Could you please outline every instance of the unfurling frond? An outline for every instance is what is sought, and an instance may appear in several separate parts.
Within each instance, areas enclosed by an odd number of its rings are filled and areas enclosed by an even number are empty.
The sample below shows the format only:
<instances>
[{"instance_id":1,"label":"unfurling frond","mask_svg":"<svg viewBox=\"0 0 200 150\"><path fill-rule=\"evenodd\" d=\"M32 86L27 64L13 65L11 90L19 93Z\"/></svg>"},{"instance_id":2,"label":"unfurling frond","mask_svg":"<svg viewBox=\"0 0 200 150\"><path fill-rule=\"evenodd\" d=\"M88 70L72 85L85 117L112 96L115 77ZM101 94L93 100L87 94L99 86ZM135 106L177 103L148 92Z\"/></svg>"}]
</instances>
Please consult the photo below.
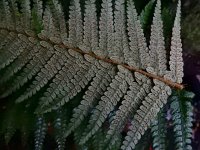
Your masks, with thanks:
<instances>
[{"instance_id":1,"label":"unfurling frond","mask_svg":"<svg viewBox=\"0 0 200 150\"><path fill-rule=\"evenodd\" d=\"M70 4L65 7L62 1L56 0L48 0L48 2L39 0L1 0L0 6L0 99L12 99L18 105L23 106L26 112L31 111L31 114L37 118L35 134L35 149L41 150L47 129L47 121L49 126L54 128L55 138L59 150L64 149L65 143L65 138L70 135L74 135L74 140L79 147L89 149L106 150L125 149L129 150L136 148L148 128L151 127L153 136L153 147L156 149L164 149L164 135L159 133L163 125L164 120L162 111L173 88L183 89L183 85L181 85L183 74L183 66L180 35L180 2L179 0L172 36L170 56L169 63L166 56L166 51L163 34L163 23L161 17L161 0L157 0L151 28L151 33L144 33L144 26L150 11L154 5L154 0L149 2L139 18L133 0L104 0L100 1L92 0L70 0ZM189 112L190 108L190 102L181 102L177 99L171 103L173 119L174 130L176 138L176 144L178 148L183 146L190 147L188 142L191 135L191 116ZM7 141L9 141L15 130L15 127L11 127L10 123L4 131ZM145 36L150 34L150 44ZM171 70L166 70L168 62ZM189 130L182 131L185 125ZM184 118L185 123L180 119ZM186 106L184 110L181 107ZM184 135L180 134L183 131Z\"/></svg>"}]
</instances>

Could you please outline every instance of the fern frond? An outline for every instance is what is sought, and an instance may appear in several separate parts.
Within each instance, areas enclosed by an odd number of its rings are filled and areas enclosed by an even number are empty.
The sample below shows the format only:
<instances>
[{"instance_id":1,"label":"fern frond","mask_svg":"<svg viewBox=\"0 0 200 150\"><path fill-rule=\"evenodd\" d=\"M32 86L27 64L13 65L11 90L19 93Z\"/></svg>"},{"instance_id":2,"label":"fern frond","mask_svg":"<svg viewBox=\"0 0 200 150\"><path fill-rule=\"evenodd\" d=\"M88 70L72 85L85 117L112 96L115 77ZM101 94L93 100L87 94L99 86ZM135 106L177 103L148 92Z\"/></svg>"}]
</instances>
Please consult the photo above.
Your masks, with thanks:
<instances>
[{"instance_id":1,"label":"fern frond","mask_svg":"<svg viewBox=\"0 0 200 150\"><path fill-rule=\"evenodd\" d=\"M45 39L47 38L56 43L60 43L61 39L60 40L60 36L57 26L56 28L56 24L55 22L51 11L49 7L50 6L46 6L44 13L43 20L43 24L42 22L43 28L43 30L38 35L41 39Z\"/></svg>"},{"instance_id":2,"label":"fern frond","mask_svg":"<svg viewBox=\"0 0 200 150\"><path fill-rule=\"evenodd\" d=\"M122 129L125 127L126 123L133 113L137 110L140 105L142 101L150 91L151 87L151 81L147 78L144 75L143 78L144 81L143 81L142 85L140 85L136 82L133 82L129 88L130 89L126 94L124 97L124 99L122 102L122 104L114 117L109 127L109 131L107 133L106 140L108 144L107 147L111 147L116 144L120 136ZM141 73L140 76L142 76Z\"/></svg>"},{"instance_id":3,"label":"fern frond","mask_svg":"<svg viewBox=\"0 0 200 150\"><path fill-rule=\"evenodd\" d=\"M152 143L151 138L151 133L150 129L147 129L147 130L140 140L140 142L136 145L135 150L146 150L151 148L151 143L152 145L151 141Z\"/></svg>"},{"instance_id":4,"label":"fern frond","mask_svg":"<svg viewBox=\"0 0 200 150\"><path fill-rule=\"evenodd\" d=\"M149 50L150 56L150 62L149 67L152 67L153 70L158 73L158 75L164 76L163 75L165 74L167 67L167 62L165 49L165 45L163 33L163 23L161 17L161 1L159 0L157 0L157 2L155 10L153 19L153 23L151 27L151 31L150 44L150 52Z\"/></svg>"},{"instance_id":5,"label":"fern frond","mask_svg":"<svg viewBox=\"0 0 200 150\"><path fill-rule=\"evenodd\" d=\"M164 109L161 109L154 121L151 124L151 131L153 138L153 148L156 150L165 150L166 148L166 142L164 141L166 141L165 137L166 139L166 134L167 130L165 114Z\"/></svg>"},{"instance_id":6,"label":"fern frond","mask_svg":"<svg viewBox=\"0 0 200 150\"><path fill-rule=\"evenodd\" d=\"M86 91L82 101L81 101L79 106L74 109L73 117L71 118L70 123L68 126L68 130L67 130L65 135L67 136L68 135L76 128L80 125L82 121L89 113L94 106L96 106L98 101L97 100L99 97L103 95L103 94L106 90L106 88L114 77L115 73L115 68L113 68L109 65L104 67L106 67L107 68L102 67L102 69L98 71L96 75L93 79L90 86L89 86L87 91ZM111 70L107 72L107 69ZM106 76L105 74L106 72Z\"/></svg>"},{"instance_id":7,"label":"fern frond","mask_svg":"<svg viewBox=\"0 0 200 150\"><path fill-rule=\"evenodd\" d=\"M145 29L147 25L150 18L151 12L153 9L153 7L155 0L150 0L144 8L140 14L139 18L142 25L142 28Z\"/></svg>"},{"instance_id":8,"label":"fern frond","mask_svg":"<svg viewBox=\"0 0 200 150\"><path fill-rule=\"evenodd\" d=\"M127 60L127 64L131 65L129 66L134 66L140 68L146 68L146 66L148 63L148 50L146 42L141 25L135 8L134 5L133 1L129 0L127 3L127 16L128 18L127 23L128 27L127 27L129 38L129 43L130 49L129 51L125 53L125 57Z\"/></svg>"},{"instance_id":9,"label":"fern frond","mask_svg":"<svg viewBox=\"0 0 200 150\"><path fill-rule=\"evenodd\" d=\"M21 21L19 21L23 23L21 27L24 28L22 29L26 31L26 32L30 31L31 28L32 30L31 17L31 10L30 6L31 8L30 4L30 0L23 0L21 3L22 10L21 8L22 13L22 17L21 18L20 17Z\"/></svg>"},{"instance_id":10,"label":"fern frond","mask_svg":"<svg viewBox=\"0 0 200 150\"><path fill-rule=\"evenodd\" d=\"M89 61L84 61L84 59L80 54L73 51L71 51L71 54L78 58L74 63L75 63L69 71L72 72L72 75L68 74L70 76L67 78L65 77L64 81L60 80L59 77L56 79L59 79L57 86L63 86L60 88L58 88L58 90L52 93L47 92L45 96L46 97L42 99L41 104L41 110L43 110L43 114L45 112L51 111L52 109L56 109L68 102L71 99L84 88L91 80L95 75L95 73L97 70L96 65L99 63L94 63L95 60L93 58L85 56L85 59ZM59 82L63 81L61 82L64 82L60 85L59 84ZM60 77L64 76L63 75L62 73ZM56 85L54 83L52 86L54 86ZM47 99L47 100L44 99L48 98ZM70 64L71 66L71 61ZM83 75L85 76L80 76ZM78 83L80 84L75 84ZM49 97L50 95L50 99Z\"/></svg>"},{"instance_id":11,"label":"fern frond","mask_svg":"<svg viewBox=\"0 0 200 150\"><path fill-rule=\"evenodd\" d=\"M51 5L50 3L50 8L52 13L54 24L55 22L55 25L59 32L58 33L58 37L51 37L50 40L56 42L58 42L56 43L63 41L61 42L65 43L67 42L68 34L67 34L68 32L67 31L65 18L63 10L60 3L59 4L58 0L52 0L51 4L52 3Z\"/></svg>"},{"instance_id":12,"label":"fern frond","mask_svg":"<svg viewBox=\"0 0 200 150\"><path fill-rule=\"evenodd\" d=\"M96 134L94 135L92 139L93 141L93 145L95 145L95 147L99 150L104 150L109 148L109 150L116 150L120 149L120 147L122 140L122 136L120 136L116 137L116 143L111 145L108 147L107 146L105 138L106 134L106 133L103 129L99 129L101 130L98 130Z\"/></svg>"},{"instance_id":13,"label":"fern frond","mask_svg":"<svg viewBox=\"0 0 200 150\"><path fill-rule=\"evenodd\" d=\"M99 49L94 53L97 54L97 55L105 57L108 56L110 50L111 51L113 49L114 43L114 30L113 13L113 5L112 0L103 0L101 5L102 7L101 12L101 16L99 22Z\"/></svg>"},{"instance_id":14,"label":"fern frond","mask_svg":"<svg viewBox=\"0 0 200 150\"><path fill-rule=\"evenodd\" d=\"M21 12L20 14L19 9L17 5L17 1L15 0L10 0L8 4L11 14L11 17L14 25L14 29L17 29L15 30L20 31L20 27L21 23L20 20Z\"/></svg>"},{"instance_id":15,"label":"fern frond","mask_svg":"<svg viewBox=\"0 0 200 150\"><path fill-rule=\"evenodd\" d=\"M11 139L15 133L16 132L16 128L11 124L7 124L7 127L5 132L4 130L5 134L4 136L6 144L8 144Z\"/></svg>"},{"instance_id":16,"label":"fern frond","mask_svg":"<svg viewBox=\"0 0 200 150\"><path fill-rule=\"evenodd\" d=\"M60 61L59 58L63 58L62 57L67 55L66 52L59 51L55 51L54 55L50 58L50 60L46 62L46 65L42 68L40 72L38 72L36 77L34 78L36 79L27 89L16 101L17 102L21 102L25 100L33 95L48 83L48 81L52 79L55 75L56 74L57 74L59 70L61 70L64 65L64 61ZM53 51L54 50L51 45L47 46L53 50L50 51ZM66 58L65 56L64 59Z\"/></svg>"},{"instance_id":17,"label":"fern frond","mask_svg":"<svg viewBox=\"0 0 200 150\"><path fill-rule=\"evenodd\" d=\"M33 58L38 51L38 49L35 50L30 52L29 49L31 49L37 44L37 40L33 38L30 37L29 39L25 38L23 38L23 45L19 48L23 51L22 52L9 66L8 65L5 71L4 73L3 71L2 77L0 83L1 83L8 81L12 76L13 78L13 75L20 71L32 58L33 60ZM30 38L31 42L29 40Z\"/></svg>"},{"instance_id":18,"label":"fern frond","mask_svg":"<svg viewBox=\"0 0 200 150\"><path fill-rule=\"evenodd\" d=\"M24 41L19 39L21 38L22 40L24 37L24 35L19 34L18 36L16 33L12 32L10 32L1 45L2 45L2 48L1 48L4 52L5 53L1 54L0 59L0 69L2 69L9 65L11 63L21 54L23 50L23 46L26 45L22 42ZM10 43L12 44L7 44Z\"/></svg>"},{"instance_id":19,"label":"fern frond","mask_svg":"<svg viewBox=\"0 0 200 150\"><path fill-rule=\"evenodd\" d=\"M76 0L71 0L69 8L64 14L64 8L58 0L49 0L48 2L39 0L2 0L0 3L0 20L0 71L1 75L0 82L0 90L1 94L0 98L9 98L29 109L37 114L37 128L35 132L35 149L42 149L42 144L44 140L47 129L46 114L54 115L55 138L59 149L64 149L65 138L72 133L76 142L82 148L93 148L94 143L99 150L112 149L134 149L153 120L157 119L158 122L154 122L152 131L155 143L158 136L156 131L161 128L162 119L161 114L157 115L161 108L166 104L168 97L171 93L172 88L184 89L181 84L183 75L180 33L180 0L177 6L177 12L172 35L170 58L170 70L167 70L167 64L166 51L163 34L163 24L161 18L161 1L157 0L151 29L150 44L148 48L146 38L144 35L141 20L146 17L147 13L155 1L151 0L139 18L132 0L104 0L100 1L101 8L96 5L98 2L94 0L88 0L84 1ZM191 135L190 113L182 112L182 105L187 106L187 112L191 109L189 103L177 101L170 104L173 109L174 130L178 147L183 143L189 147L188 139ZM186 120L188 130L185 131L184 140L180 140L182 136L179 131L180 119ZM123 142L123 134L129 120L131 122L131 126ZM159 148L162 149L163 145L162 139L160 138ZM179 113L183 115L180 118L177 117ZM177 102L179 107L175 109ZM154 143L155 148L159 147ZM178 118L178 122L174 119Z\"/></svg>"},{"instance_id":20,"label":"fern frond","mask_svg":"<svg viewBox=\"0 0 200 150\"><path fill-rule=\"evenodd\" d=\"M95 50L98 46L98 33L97 18L95 2L95 0L88 0L85 2L85 6L84 21L84 31L83 44L79 46L83 51L88 52L89 50L94 52Z\"/></svg>"},{"instance_id":21,"label":"fern frond","mask_svg":"<svg viewBox=\"0 0 200 150\"><path fill-rule=\"evenodd\" d=\"M128 60L124 60L127 58L125 57L124 56L125 53L126 55L129 50L128 41L126 33L125 21L126 23L125 16L125 1L123 0L116 0L115 4L114 17L114 27L115 31L114 36L114 42L115 44L112 50L108 52L111 59L116 60L120 62L128 62Z\"/></svg>"},{"instance_id":22,"label":"fern frond","mask_svg":"<svg viewBox=\"0 0 200 150\"><path fill-rule=\"evenodd\" d=\"M195 96L193 94L188 92L188 93L183 91L183 92L180 93L180 95L173 95L170 99L171 102L170 107L172 110L173 129L175 133L175 139L176 149L185 149L192 150L191 144L192 132L192 120L193 122L192 113L192 106L190 101L189 100Z\"/></svg>"},{"instance_id":23,"label":"fern frond","mask_svg":"<svg viewBox=\"0 0 200 150\"><path fill-rule=\"evenodd\" d=\"M166 104L168 97L171 93L171 89L167 86L161 82L154 80L154 86L151 90L151 91L142 103L143 104L139 107L141 108L137 110L133 120L131 123L130 131L127 134L123 143L122 149L130 149L130 148L134 149L136 145L141 138L141 137L147 129L150 124L155 118L161 107L162 108L164 103L165 104Z\"/></svg>"},{"instance_id":24,"label":"fern frond","mask_svg":"<svg viewBox=\"0 0 200 150\"><path fill-rule=\"evenodd\" d=\"M2 122L1 123L1 130L0 128L1 136L3 133L4 137L6 144L8 144L15 133L17 129L16 124L15 126L15 121L12 116L13 113L11 109L10 113L9 111L7 115L6 113L6 118L3 118Z\"/></svg>"},{"instance_id":25,"label":"fern frond","mask_svg":"<svg viewBox=\"0 0 200 150\"><path fill-rule=\"evenodd\" d=\"M107 89L107 90L101 98L101 100L97 106L96 106L94 111L90 119L88 127L86 128L80 141L80 144L84 144L97 130L101 127L103 123L106 119L107 115L111 112L127 91L128 87L128 84L132 84L134 80L131 73L127 70L121 66L118 66L119 71L115 77L110 84L110 85Z\"/></svg>"},{"instance_id":26,"label":"fern frond","mask_svg":"<svg viewBox=\"0 0 200 150\"><path fill-rule=\"evenodd\" d=\"M81 9L79 0L72 0L71 2L69 16L70 20L69 18L69 36L68 40L69 44L75 47L79 45L81 42L82 44L83 38L83 23L81 13Z\"/></svg>"},{"instance_id":27,"label":"fern frond","mask_svg":"<svg viewBox=\"0 0 200 150\"><path fill-rule=\"evenodd\" d=\"M170 59L169 63L170 67L170 72L166 75L166 79L167 78L178 83L182 83L183 73L183 66L182 49L181 37L180 32L181 28L180 24L181 14L181 1L179 0L178 2L176 15L174 23L174 26L172 30L171 48L170 55Z\"/></svg>"},{"instance_id":28,"label":"fern frond","mask_svg":"<svg viewBox=\"0 0 200 150\"><path fill-rule=\"evenodd\" d=\"M76 142L78 146L83 147L84 147L84 145L80 145L79 143L82 135L82 133L85 129L87 126L88 121L89 117L88 117L84 119L78 127L78 128L75 129L77 130L74 130L73 134L74 132L73 136L74 134L74 139ZM87 149L87 144L85 144L85 145Z\"/></svg>"},{"instance_id":29,"label":"fern frond","mask_svg":"<svg viewBox=\"0 0 200 150\"><path fill-rule=\"evenodd\" d=\"M46 62L50 59L50 60L53 59L54 53L55 53L51 47L49 47L49 44L43 41L44 42L40 42L39 46L38 44L32 49L39 52L35 54L35 55L23 69L12 81L10 86L5 90L2 96L3 97L10 95L12 93L17 90L34 77L43 67Z\"/></svg>"}]
</instances>

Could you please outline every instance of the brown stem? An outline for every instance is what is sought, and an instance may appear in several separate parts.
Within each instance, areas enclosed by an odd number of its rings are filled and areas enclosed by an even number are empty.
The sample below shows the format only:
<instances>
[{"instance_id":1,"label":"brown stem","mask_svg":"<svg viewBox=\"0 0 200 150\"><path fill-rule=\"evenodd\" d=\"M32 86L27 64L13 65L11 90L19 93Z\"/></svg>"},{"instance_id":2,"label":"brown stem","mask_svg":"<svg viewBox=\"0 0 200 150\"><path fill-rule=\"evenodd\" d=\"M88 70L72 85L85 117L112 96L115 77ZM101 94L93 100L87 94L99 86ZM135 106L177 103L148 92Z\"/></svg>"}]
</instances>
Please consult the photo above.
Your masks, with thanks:
<instances>
[{"instance_id":1,"label":"brown stem","mask_svg":"<svg viewBox=\"0 0 200 150\"><path fill-rule=\"evenodd\" d=\"M85 52L78 48L76 48L64 45L63 43L55 43L51 41L48 39L43 39L37 36L34 36L34 38L38 39L40 41L45 41L52 44L52 45L56 45L55 44L63 48L70 49L71 49L83 55L87 55L86 54L92 57L105 62L115 65L120 65L126 68L131 71L136 72L138 72L150 78L156 79L161 81L170 86L171 87L178 89L184 89L184 85L174 82L170 80L168 80L160 76L152 74L142 70L128 65L123 63L121 63L117 61L110 59L99 56L91 52ZM23 32L23 33L22 32L18 32L15 30L11 30L3 28L0 28L0 30L7 30L9 32L14 32L18 34L24 34L24 35L29 36L29 35Z\"/></svg>"}]
</instances>

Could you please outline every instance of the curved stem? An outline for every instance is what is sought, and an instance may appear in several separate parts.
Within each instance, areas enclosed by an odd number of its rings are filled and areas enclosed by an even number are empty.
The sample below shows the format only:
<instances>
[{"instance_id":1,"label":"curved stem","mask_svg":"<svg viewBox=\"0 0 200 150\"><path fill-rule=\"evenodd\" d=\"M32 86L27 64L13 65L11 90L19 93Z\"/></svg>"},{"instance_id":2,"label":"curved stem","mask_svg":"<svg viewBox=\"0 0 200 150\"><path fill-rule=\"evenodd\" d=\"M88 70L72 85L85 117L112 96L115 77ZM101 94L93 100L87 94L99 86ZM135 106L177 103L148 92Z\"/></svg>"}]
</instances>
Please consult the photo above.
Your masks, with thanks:
<instances>
[{"instance_id":1,"label":"curved stem","mask_svg":"<svg viewBox=\"0 0 200 150\"><path fill-rule=\"evenodd\" d=\"M71 49L83 55L88 55L94 58L111 64L116 65L120 65L131 71L136 72L138 72L150 78L156 79L161 81L173 88L180 89L180 90L184 89L184 85L177 83L160 76L146 72L146 71L139 69L135 67L130 66L126 64L110 59L99 56L91 52L85 52L78 48L71 47L63 44L64 43L55 43L46 38L46 39L41 38L37 36L34 36L34 38L38 39L40 41L45 41L52 44L53 45L57 45L63 48L67 49ZM9 32L14 32L18 34L23 34L30 37L31 36L26 33L19 32L15 30L11 30L4 28L0 28L0 30L7 30Z\"/></svg>"}]
</instances>

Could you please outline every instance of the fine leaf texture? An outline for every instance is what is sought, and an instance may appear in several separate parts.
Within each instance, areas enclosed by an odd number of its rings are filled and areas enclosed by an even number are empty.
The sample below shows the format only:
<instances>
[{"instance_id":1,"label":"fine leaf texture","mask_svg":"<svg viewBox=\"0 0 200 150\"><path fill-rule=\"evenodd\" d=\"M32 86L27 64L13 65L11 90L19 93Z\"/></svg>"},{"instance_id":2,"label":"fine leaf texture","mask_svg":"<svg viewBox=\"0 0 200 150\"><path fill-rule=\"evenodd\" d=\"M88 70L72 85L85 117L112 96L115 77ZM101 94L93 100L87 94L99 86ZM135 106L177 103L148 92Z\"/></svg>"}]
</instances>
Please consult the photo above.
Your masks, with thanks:
<instances>
[{"instance_id":1,"label":"fine leaf texture","mask_svg":"<svg viewBox=\"0 0 200 150\"><path fill-rule=\"evenodd\" d=\"M173 94L171 98L170 97L171 102L170 106L172 110L173 129L175 133L175 139L176 149L185 149L192 150L191 144L192 132L192 123L193 119L192 108L191 104L189 101L189 99L193 98L194 95L192 93L183 91L179 93L180 95Z\"/></svg>"},{"instance_id":2,"label":"fine leaf texture","mask_svg":"<svg viewBox=\"0 0 200 150\"><path fill-rule=\"evenodd\" d=\"M166 127L167 129L166 125L166 121L164 109L161 109L161 110L157 115L156 119L151 123L151 130L153 138L153 148L156 150L165 150L166 148L166 131L167 133Z\"/></svg>"},{"instance_id":3,"label":"fine leaf texture","mask_svg":"<svg viewBox=\"0 0 200 150\"><path fill-rule=\"evenodd\" d=\"M162 122L159 112L167 102L173 88L182 88L183 66L180 32L180 1L178 2L176 15L172 34L170 56L169 62L166 56L166 51L163 33L163 23L161 17L161 12L162 5L161 0L157 0L151 26L150 37L150 42L146 38L141 21L145 21L149 7L153 7L154 0L152 0L141 15L143 19L138 16L133 0L103 0L100 2L94 0L70 0L69 5L66 10L58 0L49 0L48 2L39 0L1 0L0 6L0 99L9 99L17 104L12 104L23 106L28 110L30 109L37 119L36 123L35 138L35 149L41 150L47 129L47 121L49 115L53 115L53 127L55 131L55 139L60 150L64 149L65 142L65 138L72 134L77 145L82 149L87 149L96 145L99 150L111 149L134 149L148 128L152 126L152 132L155 143L157 141L159 136L156 131L161 127L159 123ZM183 112L181 108L183 104L177 99L177 100L171 103L177 147L182 146L181 143L189 147L188 137L190 137L191 124L189 122L191 118L190 114ZM8 126L8 130L6 138L8 142L14 133L13 127ZM182 114L178 119L184 118L186 122L175 121L177 115ZM190 103L188 102L183 105L187 106L188 111L191 110ZM183 126L187 126L187 130L183 131ZM159 147L164 147L161 140ZM169 70L166 68L169 63ZM101 6L96 6L99 2ZM159 146L154 144L154 148Z\"/></svg>"},{"instance_id":4,"label":"fine leaf texture","mask_svg":"<svg viewBox=\"0 0 200 150\"><path fill-rule=\"evenodd\" d=\"M177 82L180 83L182 82L183 74L183 66L182 49L182 45L180 35L181 25L180 27L181 13L181 1L179 0L178 3L177 10L172 33L171 45L170 58L169 64L170 66L170 72L167 74L166 75L167 79L168 77L169 79Z\"/></svg>"}]
</instances>

